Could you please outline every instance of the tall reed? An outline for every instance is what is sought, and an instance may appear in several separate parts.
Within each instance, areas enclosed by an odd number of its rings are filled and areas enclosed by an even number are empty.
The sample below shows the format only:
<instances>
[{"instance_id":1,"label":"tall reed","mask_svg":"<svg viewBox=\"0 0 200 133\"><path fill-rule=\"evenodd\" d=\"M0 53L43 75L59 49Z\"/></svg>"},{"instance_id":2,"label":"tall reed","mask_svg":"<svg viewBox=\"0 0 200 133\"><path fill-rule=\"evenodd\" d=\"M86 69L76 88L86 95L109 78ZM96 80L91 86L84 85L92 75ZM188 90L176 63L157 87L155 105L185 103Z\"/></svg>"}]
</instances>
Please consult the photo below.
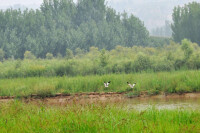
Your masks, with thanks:
<instances>
[{"instance_id":1,"label":"tall reed","mask_svg":"<svg viewBox=\"0 0 200 133\"><path fill-rule=\"evenodd\" d=\"M150 95L158 94L162 92L169 93L175 93L196 92L200 92L200 71L177 71L175 72L170 72L148 73L124 74L118 74L104 75L100 76L98 75L88 76L66 77L67 76L59 77L38 77L26 78L4 79L0 79L0 96L29 96L32 94L37 94L43 96L53 95L56 93L67 93L88 92L123 92L130 91L128 84L127 86L127 81L131 83L137 83L135 87L131 92L135 92L139 93L141 92L145 92ZM111 81L109 88L104 88L104 82Z\"/></svg>"}]
</instances>

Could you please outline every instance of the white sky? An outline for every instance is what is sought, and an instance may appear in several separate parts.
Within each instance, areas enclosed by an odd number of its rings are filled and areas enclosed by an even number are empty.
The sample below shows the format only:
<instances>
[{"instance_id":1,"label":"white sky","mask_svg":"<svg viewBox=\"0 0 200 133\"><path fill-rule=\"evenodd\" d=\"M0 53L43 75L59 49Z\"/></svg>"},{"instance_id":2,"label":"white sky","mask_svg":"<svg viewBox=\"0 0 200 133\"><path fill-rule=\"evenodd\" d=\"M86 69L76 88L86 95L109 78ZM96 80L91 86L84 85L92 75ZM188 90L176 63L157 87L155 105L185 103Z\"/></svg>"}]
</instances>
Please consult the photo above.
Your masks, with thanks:
<instances>
[{"instance_id":1,"label":"white sky","mask_svg":"<svg viewBox=\"0 0 200 133\"><path fill-rule=\"evenodd\" d=\"M0 6L11 6L17 4L21 4L26 6L34 4L35 5L39 5L44 1L42 0L0 0Z\"/></svg>"},{"instance_id":2,"label":"white sky","mask_svg":"<svg viewBox=\"0 0 200 133\"><path fill-rule=\"evenodd\" d=\"M34 5L39 5L44 1L42 0L0 0L0 6L10 6L16 4L29 5L36 4ZM121 2L125 3L123 2L127 3L125 2L130 3L140 3L140 1L144 2L142 3L147 2L147 3L150 2L160 2L167 1L167 0L106 0L107 1L110 3L110 2L112 3L116 3L114 4L119 3L123 3ZM192 0L195 1L200 1L200 0ZM168 0L169 1L173 2L172 1L174 0ZM184 0L187 1L192 1L190 0ZM73 0L76 1L78 0Z\"/></svg>"}]
</instances>

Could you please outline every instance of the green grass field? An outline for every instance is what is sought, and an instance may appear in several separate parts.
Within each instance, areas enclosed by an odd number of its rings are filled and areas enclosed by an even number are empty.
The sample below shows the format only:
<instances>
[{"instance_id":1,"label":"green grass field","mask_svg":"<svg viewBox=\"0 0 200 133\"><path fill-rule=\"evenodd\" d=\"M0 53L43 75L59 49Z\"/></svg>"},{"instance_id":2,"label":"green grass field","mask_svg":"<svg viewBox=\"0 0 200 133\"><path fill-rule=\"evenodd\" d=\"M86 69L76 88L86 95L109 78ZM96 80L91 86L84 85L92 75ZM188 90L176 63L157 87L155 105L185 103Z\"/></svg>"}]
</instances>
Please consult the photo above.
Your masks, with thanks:
<instances>
[{"instance_id":1,"label":"green grass field","mask_svg":"<svg viewBox=\"0 0 200 133\"><path fill-rule=\"evenodd\" d=\"M134 132L139 133L144 132L151 133L149 132L159 133L163 132L174 133L186 133L190 132L197 133L200 131L200 112L197 110L183 110L179 109L173 110L157 110L152 107L142 112L135 110L129 110L125 107L121 105L99 103L97 104L73 105L68 106L64 107L56 107L52 106L42 105L27 104L16 101L4 104L0 103L0 132L15 133L33 133L37 132L40 133L79 132L92 132L90 133L101 132L130 133Z\"/></svg>"},{"instance_id":2,"label":"green grass field","mask_svg":"<svg viewBox=\"0 0 200 133\"><path fill-rule=\"evenodd\" d=\"M149 95L153 95L158 94L162 92L169 93L175 93L196 92L200 92L200 71L177 71L175 72L170 72L148 73L124 74L117 74L98 76L99 75L93 76L88 76L82 77L84 76L70 77L38 77L6 79L0 79L0 96L14 96L21 97L25 96L26 97L32 94L37 94L41 96L46 96L53 95L57 93L67 93L90 92L122 92L126 91L130 89L126 82L128 81L132 83L136 82L137 84L133 91L129 92L131 94L137 94L143 91L147 92ZM109 88L104 88L103 81L111 81Z\"/></svg>"}]
</instances>

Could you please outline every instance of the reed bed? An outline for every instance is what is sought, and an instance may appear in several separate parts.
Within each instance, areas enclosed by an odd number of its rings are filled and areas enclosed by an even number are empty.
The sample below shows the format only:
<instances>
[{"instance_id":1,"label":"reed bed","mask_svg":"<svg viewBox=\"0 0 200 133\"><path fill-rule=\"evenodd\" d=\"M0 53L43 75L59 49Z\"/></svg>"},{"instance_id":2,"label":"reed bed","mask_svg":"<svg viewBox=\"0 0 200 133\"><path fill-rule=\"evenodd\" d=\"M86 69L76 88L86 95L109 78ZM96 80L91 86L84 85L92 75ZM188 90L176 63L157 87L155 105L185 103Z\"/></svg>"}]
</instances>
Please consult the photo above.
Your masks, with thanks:
<instances>
[{"instance_id":1,"label":"reed bed","mask_svg":"<svg viewBox=\"0 0 200 133\"><path fill-rule=\"evenodd\" d=\"M145 92L149 95L154 95L162 93L177 93L196 92L200 92L200 71L196 71L183 71L169 72L147 73L125 74L117 74L105 75L101 76L99 75L87 76L65 77L67 76L59 77L36 77L22 78L4 79L0 79L0 96L10 96L23 97L27 97L33 94L37 94L44 97L57 94L55 93L61 93L66 94L70 93L93 92L126 92L130 95L137 95L141 93L141 92ZM131 83L137 83L135 88L132 91L127 84L127 80ZM103 81L111 81L109 88L104 88Z\"/></svg>"}]
</instances>

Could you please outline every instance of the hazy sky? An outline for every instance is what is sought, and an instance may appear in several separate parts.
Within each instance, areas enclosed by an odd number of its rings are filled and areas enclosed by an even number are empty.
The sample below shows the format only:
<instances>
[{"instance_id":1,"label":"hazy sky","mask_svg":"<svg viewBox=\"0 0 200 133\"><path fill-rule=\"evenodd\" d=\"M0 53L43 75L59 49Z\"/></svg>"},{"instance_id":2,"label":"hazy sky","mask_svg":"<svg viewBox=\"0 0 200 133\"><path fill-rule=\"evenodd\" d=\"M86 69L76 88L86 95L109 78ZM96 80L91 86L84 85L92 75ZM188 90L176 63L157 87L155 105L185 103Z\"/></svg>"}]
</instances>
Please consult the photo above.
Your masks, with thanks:
<instances>
[{"instance_id":1,"label":"hazy sky","mask_svg":"<svg viewBox=\"0 0 200 133\"><path fill-rule=\"evenodd\" d=\"M17 4L21 4L27 6L34 4L36 5L40 5L41 4L43 0L0 0L0 6L11 6Z\"/></svg>"},{"instance_id":2,"label":"hazy sky","mask_svg":"<svg viewBox=\"0 0 200 133\"><path fill-rule=\"evenodd\" d=\"M35 5L39 5L41 4L43 0L0 0L0 6L10 6L16 4L22 4L28 6L33 4ZM172 2L176 1L178 0L106 0L107 1L109 1L107 2L113 4L128 3L145 3L143 2L148 3L159 3L166 2L166 1L174 3ZM179 0L177 1L187 1L185 2L189 1L187 2L192 1L200 1L200 0ZM78 0L73 0L76 1Z\"/></svg>"},{"instance_id":3,"label":"hazy sky","mask_svg":"<svg viewBox=\"0 0 200 133\"><path fill-rule=\"evenodd\" d=\"M123 12L124 10L129 13L133 13L134 15L138 17L143 21L144 21L145 26L150 30L150 29L164 25L166 19L171 21L171 16L173 8L178 5L183 5L185 4L193 1L200 2L200 0L106 0L108 5L115 9L119 12ZM35 8L33 9L40 7L40 6L43 1L44 0L0 0L0 9L5 9L12 6L17 5L19 4L30 8ZM73 0L76 1L78 0Z\"/></svg>"}]
</instances>

